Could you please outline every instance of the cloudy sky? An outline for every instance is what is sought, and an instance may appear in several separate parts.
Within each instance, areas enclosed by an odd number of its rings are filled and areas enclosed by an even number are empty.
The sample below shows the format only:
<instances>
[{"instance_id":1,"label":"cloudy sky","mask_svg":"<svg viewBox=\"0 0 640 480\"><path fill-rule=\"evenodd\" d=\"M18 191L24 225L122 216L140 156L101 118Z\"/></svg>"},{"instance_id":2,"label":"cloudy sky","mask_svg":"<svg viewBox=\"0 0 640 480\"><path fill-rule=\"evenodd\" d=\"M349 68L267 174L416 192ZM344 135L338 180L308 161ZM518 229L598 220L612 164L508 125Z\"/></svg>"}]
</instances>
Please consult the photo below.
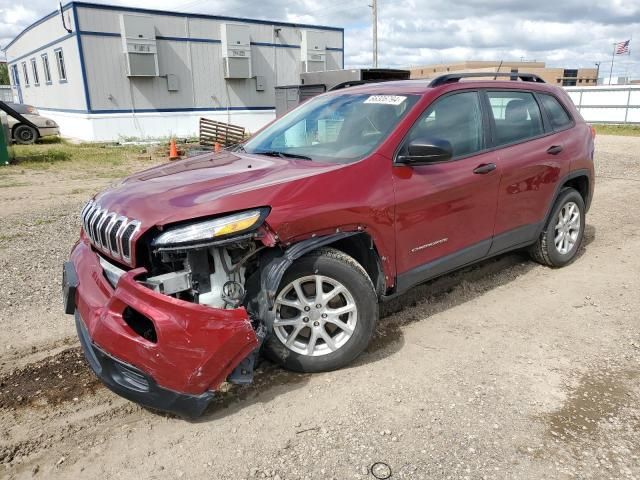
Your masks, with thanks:
<instances>
[{"instance_id":1,"label":"cloudy sky","mask_svg":"<svg viewBox=\"0 0 640 480\"><path fill-rule=\"evenodd\" d=\"M631 41L631 56L617 56L613 76L624 75L640 79L640 0L520 0L411 0L407 1L379 0L379 65L387 67L412 66L461 60L531 60L546 61L549 66L580 67L593 67L595 62L602 61L601 76L608 75L613 43L631 38L634 31L637 37ZM371 66L371 17L370 0L259 0L161 0L123 1L115 0L107 3L142 7L269 19L345 27L345 62L347 67ZM0 45L4 46L26 26L56 8L55 0L0 0Z\"/></svg>"}]
</instances>

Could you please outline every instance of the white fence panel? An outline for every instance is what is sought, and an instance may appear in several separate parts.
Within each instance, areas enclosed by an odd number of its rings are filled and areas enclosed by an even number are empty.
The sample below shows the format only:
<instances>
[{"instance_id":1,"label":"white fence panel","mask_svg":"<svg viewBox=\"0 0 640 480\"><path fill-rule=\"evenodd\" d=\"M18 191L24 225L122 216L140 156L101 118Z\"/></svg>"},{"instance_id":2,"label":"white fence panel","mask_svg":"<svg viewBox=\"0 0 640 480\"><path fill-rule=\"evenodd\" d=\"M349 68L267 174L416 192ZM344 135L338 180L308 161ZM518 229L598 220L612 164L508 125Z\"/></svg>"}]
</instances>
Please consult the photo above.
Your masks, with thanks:
<instances>
[{"instance_id":1,"label":"white fence panel","mask_svg":"<svg viewBox=\"0 0 640 480\"><path fill-rule=\"evenodd\" d=\"M571 87L564 87L586 121L592 123L640 123L640 86L622 86Z\"/></svg>"}]
</instances>

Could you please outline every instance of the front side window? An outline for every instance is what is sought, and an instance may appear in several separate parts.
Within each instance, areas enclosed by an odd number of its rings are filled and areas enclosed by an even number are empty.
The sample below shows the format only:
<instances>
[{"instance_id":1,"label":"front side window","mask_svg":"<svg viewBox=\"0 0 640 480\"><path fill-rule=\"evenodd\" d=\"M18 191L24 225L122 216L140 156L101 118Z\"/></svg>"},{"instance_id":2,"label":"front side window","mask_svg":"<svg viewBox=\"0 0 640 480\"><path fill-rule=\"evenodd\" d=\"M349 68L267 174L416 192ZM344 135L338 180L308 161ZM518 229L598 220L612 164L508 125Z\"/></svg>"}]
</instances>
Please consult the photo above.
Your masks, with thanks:
<instances>
[{"instance_id":1,"label":"front side window","mask_svg":"<svg viewBox=\"0 0 640 480\"><path fill-rule=\"evenodd\" d=\"M54 51L55 54L57 67L58 71L59 80L62 81L66 81L67 79L66 69L65 66L63 53L62 49L58 49Z\"/></svg>"},{"instance_id":2,"label":"front side window","mask_svg":"<svg viewBox=\"0 0 640 480\"><path fill-rule=\"evenodd\" d=\"M337 163L350 163L365 157L384 141L420 97L413 95L376 95L352 93L321 96L313 99L278 120L248 141L243 147L246 152L256 154L285 157L302 158L310 160Z\"/></svg>"},{"instance_id":3,"label":"front side window","mask_svg":"<svg viewBox=\"0 0 640 480\"><path fill-rule=\"evenodd\" d=\"M539 94L539 97L544 108L548 116L554 130L560 130L572 125L572 119L564 108L556 98L551 95L545 94Z\"/></svg>"},{"instance_id":4,"label":"front side window","mask_svg":"<svg viewBox=\"0 0 640 480\"><path fill-rule=\"evenodd\" d=\"M24 84L25 86L29 86L29 78L27 66L26 62L22 62L22 67L24 80Z\"/></svg>"},{"instance_id":5,"label":"front side window","mask_svg":"<svg viewBox=\"0 0 640 480\"><path fill-rule=\"evenodd\" d=\"M47 54L42 54L42 59L45 81L47 84L51 83L51 76L49 63L48 56Z\"/></svg>"},{"instance_id":6,"label":"front side window","mask_svg":"<svg viewBox=\"0 0 640 480\"><path fill-rule=\"evenodd\" d=\"M32 69L34 85L37 86L40 84L38 72L37 67L36 60L37 59L33 58L30 60Z\"/></svg>"},{"instance_id":7,"label":"front side window","mask_svg":"<svg viewBox=\"0 0 640 480\"><path fill-rule=\"evenodd\" d=\"M460 157L476 153L484 149L483 124L479 96L477 92L465 92L449 95L437 100L428 107L409 132L407 144L411 141L416 139L427 140L447 140L451 145L454 159Z\"/></svg>"},{"instance_id":8,"label":"front side window","mask_svg":"<svg viewBox=\"0 0 640 480\"><path fill-rule=\"evenodd\" d=\"M495 139L498 146L517 142L544 134L542 119L539 107L532 93L512 91L487 91L495 126Z\"/></svg>"}]
</instances>

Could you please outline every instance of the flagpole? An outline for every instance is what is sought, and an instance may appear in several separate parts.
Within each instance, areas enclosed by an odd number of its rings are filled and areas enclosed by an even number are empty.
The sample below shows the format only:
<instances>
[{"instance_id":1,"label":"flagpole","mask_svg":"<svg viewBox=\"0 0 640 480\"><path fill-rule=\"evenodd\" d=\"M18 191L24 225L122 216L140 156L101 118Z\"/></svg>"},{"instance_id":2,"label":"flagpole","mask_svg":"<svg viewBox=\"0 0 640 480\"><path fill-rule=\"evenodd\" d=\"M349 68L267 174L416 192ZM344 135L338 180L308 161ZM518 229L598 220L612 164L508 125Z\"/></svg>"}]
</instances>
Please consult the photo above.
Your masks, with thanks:
<instances>
[{"instance_id":1,"label":"flagpole","mask_svg":"<svg viewBox=\"0 0 640 480\"><path fill-rule=\"evenodd\" d=\"M616 49L616 43L613 44L613 49L612 56L610 72L609 81L609 85L611 85L611 81L613 68L614 61Z\"/></svg>"}]
</instances>

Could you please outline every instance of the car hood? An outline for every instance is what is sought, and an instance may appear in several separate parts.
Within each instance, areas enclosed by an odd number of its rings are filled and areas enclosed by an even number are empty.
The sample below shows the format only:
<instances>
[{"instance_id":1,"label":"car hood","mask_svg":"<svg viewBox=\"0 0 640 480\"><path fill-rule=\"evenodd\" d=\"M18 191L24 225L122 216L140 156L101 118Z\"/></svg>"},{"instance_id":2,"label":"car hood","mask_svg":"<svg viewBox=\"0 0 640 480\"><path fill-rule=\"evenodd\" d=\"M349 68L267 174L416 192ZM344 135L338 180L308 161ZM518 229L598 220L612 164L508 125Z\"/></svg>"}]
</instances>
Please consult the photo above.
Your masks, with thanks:
<instances>
[{"instance_id":1,"label":"car hood","mask_svg":"<svg viewBox=\"0 0 640 480\"><path fill-rule=\"evenodd\" d=\"M323 173L344 167L342 165L330 164L304 160L287 159L240 153L223 152L216 154L209 154L158 166L131 176L96 196L97 203L103 208L141 222L143 231L153 226L160 226L217 214L264 206L271 206L283 189L300 188L297 184Z\"/></svg>"},{"instance_id":2,"label":"car hood","mask_svg":"<svg viewBox=\"0 0 640 480\"><path fill-rule=\"evenodd\" d=\"M23 114L23 118L24 117L40 128L53 127L57 126L56 122L49 118L38 115L28 114Z\"/></svg>"}]
</instances>

